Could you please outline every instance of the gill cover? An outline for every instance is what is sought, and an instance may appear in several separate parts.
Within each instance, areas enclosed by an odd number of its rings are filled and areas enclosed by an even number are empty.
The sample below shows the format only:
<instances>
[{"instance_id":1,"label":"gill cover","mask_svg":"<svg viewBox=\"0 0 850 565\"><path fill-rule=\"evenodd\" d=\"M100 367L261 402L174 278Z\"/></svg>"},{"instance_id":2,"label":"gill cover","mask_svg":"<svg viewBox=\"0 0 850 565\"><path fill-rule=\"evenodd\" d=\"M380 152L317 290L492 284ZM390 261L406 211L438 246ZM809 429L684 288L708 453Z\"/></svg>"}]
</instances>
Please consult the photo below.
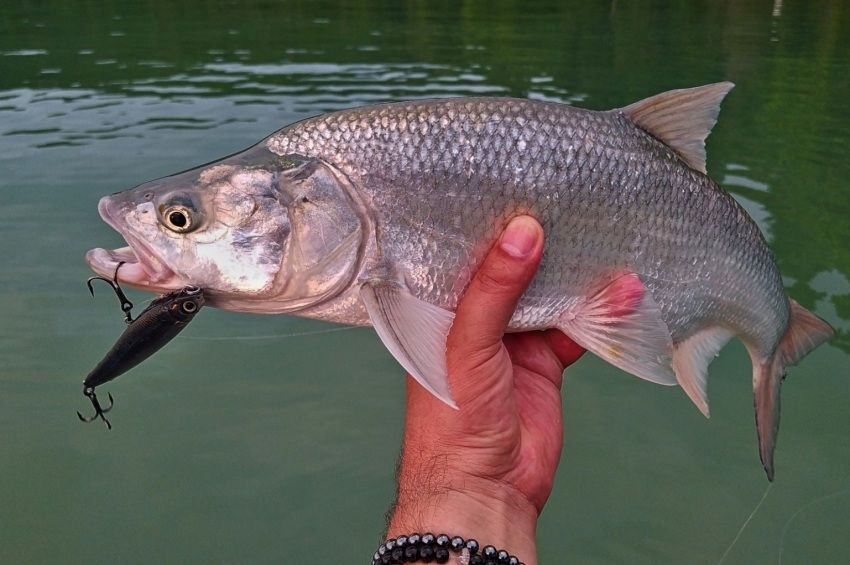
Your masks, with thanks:
<instances>
[{"instance_id":1,"label":"gill cover","mask_svg":"<svg viewBox=\"0 0 850 565\"><path fill-rule=\"evenodd\" d=\"M280 158L285 165L280 174L278 185L281 203L287 211L290 225L290 233L279 277L282 288L276 301L283 307L283 311L291 311L316 305L336 295L349 286L356 274L365 246L368 223L367 217L350 182L343 174L324 161L299 155L286 155Z\"/></svg>"}]
</instances>

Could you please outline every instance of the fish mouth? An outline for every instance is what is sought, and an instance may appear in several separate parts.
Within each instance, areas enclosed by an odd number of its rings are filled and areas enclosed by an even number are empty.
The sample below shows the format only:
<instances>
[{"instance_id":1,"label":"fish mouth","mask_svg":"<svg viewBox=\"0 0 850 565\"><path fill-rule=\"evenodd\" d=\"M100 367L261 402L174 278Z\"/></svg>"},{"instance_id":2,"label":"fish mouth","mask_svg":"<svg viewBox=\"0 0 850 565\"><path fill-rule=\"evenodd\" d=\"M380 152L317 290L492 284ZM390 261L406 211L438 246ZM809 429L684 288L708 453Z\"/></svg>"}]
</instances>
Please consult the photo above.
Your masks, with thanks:
<instances>
[{"instance_id":1,"label":"fish mouth","mask_svg":"<svg viewBox=\"0 0 850 565\"><path fill-rule=\"evenodd\" d=\"M86 253L86 260L92 270L99 275L110 280L117 276L118 282L148 290L161 291L169 291L183 287L180 278L158 257L147 243L122 229L109 211L109 197L104 197L99 201L98 210L101 218L124 238L128 246L115 249L94 248Z\"/></svg>"}]
</instances>

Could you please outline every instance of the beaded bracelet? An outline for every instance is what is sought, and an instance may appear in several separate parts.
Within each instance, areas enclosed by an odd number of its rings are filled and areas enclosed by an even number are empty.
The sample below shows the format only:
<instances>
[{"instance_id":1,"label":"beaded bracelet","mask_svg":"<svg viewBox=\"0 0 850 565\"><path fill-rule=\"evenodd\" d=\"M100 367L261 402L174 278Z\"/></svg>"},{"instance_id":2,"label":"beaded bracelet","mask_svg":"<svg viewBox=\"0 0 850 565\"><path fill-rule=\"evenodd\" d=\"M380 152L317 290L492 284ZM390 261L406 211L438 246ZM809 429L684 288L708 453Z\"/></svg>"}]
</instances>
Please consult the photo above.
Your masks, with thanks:
<instances>
[{"instance_id":1,"label":"beaded bracelet","mask_svg":"<svg viewBox=\"0 0 850 565\"><path fill-rule=\"evenodd\" d=\"M498 550L492 545L485 546L479 553L479 543L473 539L465 540L461 536L450 537L444 533L436 536L430 533L420 535L415 533L406 536L402 535L384 542L373 555L372 565L392 565L404 563L425 562L447 563L451 552L468 556L468 565L524 565L517 557L510 555L506 550Z\"/></svg>"}]
</instances>

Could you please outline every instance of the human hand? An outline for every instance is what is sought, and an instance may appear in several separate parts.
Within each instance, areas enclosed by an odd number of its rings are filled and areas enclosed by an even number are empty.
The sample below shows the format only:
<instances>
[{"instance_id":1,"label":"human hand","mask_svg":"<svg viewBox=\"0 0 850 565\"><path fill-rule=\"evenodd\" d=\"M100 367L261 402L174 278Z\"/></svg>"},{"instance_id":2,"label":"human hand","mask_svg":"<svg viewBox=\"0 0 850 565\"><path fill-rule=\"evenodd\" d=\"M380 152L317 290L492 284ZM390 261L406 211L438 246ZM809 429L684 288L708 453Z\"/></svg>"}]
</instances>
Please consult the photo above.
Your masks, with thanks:
<instances>
[{"instance_id":1,"label":"human hand","mask_svg":"<svg viewBox=\"0 0 850 565\"><path fill-rule=\"evenodd\" d=\"M504 335L519 300L536 272L543 250L543 230L535 220L526 216L512 220L477 272L459 304L447 344L447 360L450 388L460 410L447 407L408 376L405 433L398 479L398 495L388 528L389 538L413 532L458 535L506 549L528 564L536 563L535 531L538 517L552 489L563 440L560 388L563 369L581 356L584 350L557 329Z\"/></svg>"}]
</instances>

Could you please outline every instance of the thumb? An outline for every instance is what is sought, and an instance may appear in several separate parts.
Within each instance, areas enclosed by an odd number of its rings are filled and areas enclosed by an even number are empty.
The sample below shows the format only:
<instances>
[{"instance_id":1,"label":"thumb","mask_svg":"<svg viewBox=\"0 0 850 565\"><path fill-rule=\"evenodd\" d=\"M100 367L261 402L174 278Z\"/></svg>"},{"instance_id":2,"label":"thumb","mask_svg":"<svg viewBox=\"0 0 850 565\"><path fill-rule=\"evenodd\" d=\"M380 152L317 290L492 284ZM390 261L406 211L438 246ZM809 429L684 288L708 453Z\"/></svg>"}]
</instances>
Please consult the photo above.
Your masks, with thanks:
<instances>
[{"instance_id":1,"label":"thumb","mask_svg":"<svg viewBox=\"0 0 850 565\"><path fill-rule=\"evenodd\" d=\"M460 404L470 388L479 389L474 383L467 382L461 383L451 382L453 374L464 375L464 381L469 377L468 372L486 363L500 352L502 345L502 338L521 296L533 278L542 256L543 246L543 231L538 222L529 216L519 216L510 222L475 274L457 307L454 321L447 340L447 360L451 390Z\"/></svg>"}]
</instances>

